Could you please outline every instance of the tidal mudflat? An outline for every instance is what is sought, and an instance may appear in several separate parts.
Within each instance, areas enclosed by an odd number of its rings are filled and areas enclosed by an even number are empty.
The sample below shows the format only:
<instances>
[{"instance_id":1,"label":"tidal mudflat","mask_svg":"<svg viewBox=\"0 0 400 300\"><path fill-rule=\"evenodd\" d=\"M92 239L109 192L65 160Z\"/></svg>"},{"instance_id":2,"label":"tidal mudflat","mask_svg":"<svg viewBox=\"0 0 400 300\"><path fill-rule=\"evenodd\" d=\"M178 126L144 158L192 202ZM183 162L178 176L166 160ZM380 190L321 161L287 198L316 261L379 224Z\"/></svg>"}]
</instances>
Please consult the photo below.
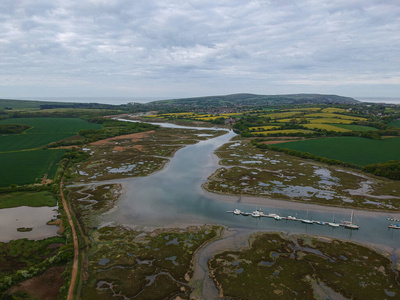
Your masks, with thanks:
<instances>
[{"instance_id":1,"label":"tidal mudflat","mask_svg":"<svg viewBox=\"0 0 400 300\"><path fill-rule=\"evenodd\" d=\"M209 268L213 279L218 288L219 297L231 299L270 299L274 298L293 299L393 299L398 298L400 291L400 284L398 280L399 265L394 265L387 255L383 255L371 249L354 243L320 237L283 235L279 233L264 233L251 236L250 247L237 251L227 251L214 255L209 262Z\"/></svg>"},{"instance_id":2,"label":"tidal mudflat","mask_svg":"<svg viewBox=\"0 0 400 300\"><path fill-rule=\"evenodd\" d=\"M218 157L213 154L214 150L226 143L236 135L232 132L214 134L210 132L192 133L206 139L173 152L173 156L161 171L142 177L124 176L91 178L86 175L79 177L76 172L72 179L78 179L78 185L69 186L71 201L76 208L78 217L90 239L88 243L91 248L87 250L83 276L84 281L81 292L82 298L98 297L145 298L155 289L161 298L165 297L187 299L191 297L215 296L223 290L223 282L217 279L218 272L228 272L228 268L207 263L214 255L229 249L245 254L248 234L260 231L276 231L293 234L309 234L308 240L320 235L341 245L325 255L341 257L343 247L351 253L372 251L379 262L389 257L366 248L343 240L351 240L375 244L380 243L389 247L388 253L392 253L399 245L397 232L387 229L387 213L357 211L358 220L361 228L358 232L340 228L335 229L324 226L239 216L226 213L236 207L248 212L258 208L283 215L306 215L307 209L314 220L348 219L352 210L299 203L292 207L278 208L268 202L255 205L247 197L227 196L228 201L221 201L221 195L205 192L201 187L220 166ZM333 293L345 295L345 291L335 290L331 278L315 280L302 273L310 287L306 294L325 285L333 289ZM225 225L227 233L232 227L244 232L240 239L230 239L216 240L222 234L219 225ZM310 169L315 180L331 181L329 172L320 166ZM291 277L278 274L277 284L290 286L287 282ZM106 170L107 160L98 160L98 170ZM388 285L387 295L397 295L396 287ZM131 148L140 143L127 140L123 146ZM214 282L206 276L209 265L214 274ZM339 264L334 264L331 269L340 274ZM246 271L240 268L232 272L238 276ZM258 263L250 261L249 268L256 268ZM247 158L247 164L251 165L256 159ZM275 294L281 292L279 287L271 291ZM133 289L128 289L132 282L136 282ZM153 145L157 145L157 139L153 136ZM292 202L280 201L288 206ZM316 254L315 265L319 263ZM236 145L237 141L226 146ZM265 283L265 278L258 283Z\"/></svg>"},{"instance_id":3,"label":"tidal mudflat","mask_svg":"<svg viewBox=\"0 0 400 300\"><path fill-rule=\"evenodd\" d=\"M177 150L186 146L208 138L217 136L222 134L222 131L212 130L207 130L207 136L204 132L192 129L175 129L161 128L157 130L121 136L95 142L85 146L83 149L92 156L84 163L75 166L75 170L71 175L74 182L89 183L87 182L110 180L120 178L126 178L146 176L159 170L165 165Z\"/></svg>"},{"instance_id":4,"label":"tidal mudflat","mask_svg":"<svg viewBox=\"0 0 400 300\"><path fill-rule=\"evenodd\" d=\"M396 181L367 175L350 169L330 166L296 158L279 152L261 150L251 145L248 140L239 140L222 146L215 152L221 159L220 164L224 166L216 171L204 186L208 191L233 195L249 195L274 199L278 199L331 206L375 210L390 210L397 211L400 207L400 187Z\"/></svg>"}]
</instances>

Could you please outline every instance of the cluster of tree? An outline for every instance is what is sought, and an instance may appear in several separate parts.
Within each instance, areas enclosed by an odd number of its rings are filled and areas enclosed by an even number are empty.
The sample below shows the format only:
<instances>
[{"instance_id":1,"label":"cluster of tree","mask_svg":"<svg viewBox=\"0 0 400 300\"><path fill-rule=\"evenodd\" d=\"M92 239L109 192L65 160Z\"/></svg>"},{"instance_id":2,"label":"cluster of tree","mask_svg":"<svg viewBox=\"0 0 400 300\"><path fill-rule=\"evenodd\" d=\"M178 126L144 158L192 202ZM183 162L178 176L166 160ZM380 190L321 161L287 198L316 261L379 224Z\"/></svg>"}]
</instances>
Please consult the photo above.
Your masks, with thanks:
<instances>
[{"instance_id":1,"label":"cluster of tree","mask_svg":"<svg viewBox=\"0 0 400 300\"><path fill-rule=\"evenodd\" d=\"M393 161L393 160L388 162L366 165L363 169L364 172L375 174L373 175L382 176L391 179L396 180L400 180L400 160Z\"/></svg>"},{"instance_id":2,"label":"cluster of tree","mask_svg":"<svg viewBox=\"0 0 400 300\"><path fill-rule=\"evenodd\" d=\"M54 103L50 104L44 104L40 105L40 110L53 109L67 108L78 109L106 109L111 110L122 109L126 109L129 107L126 105L121 105L119 106L107 104L91 103L67 103L63 104L59 103Z\"/></svg>"},{"instance_id":3,"label":"cluster of tree","mask_svg":"<svg viewBox=\"0 0 400 300\"><path fill-rule=\"evenodd\" d=\"M39 110L23 111L15 111L8 114L8 118L48 118L46 117L53 118L77 118L90 119L96 116L115 115L123 113L121 110L110 110L106 109L102 110L76 109L61 109L58 111Z\"/></svg>"},{"instance_id":4,"label":"cluster of tree","mask_svg":"<svg viewBox=\"0 0 400 300\"><path fill-rule=\"evenodd\" d=\"M4 125L0 125L0 134L20 134L30 128L32 127L28 125L10 124L6 124Z\"/></svg>"},{"instance_id":5,"label":"cluster of tree","mask_svg":"<svg viewBox=\"0 0 400 300\"><path fill-rule=\"evenodd\" d=\"M75 148L71 148L66 151L62 157L62 159L68 159L70 162L75 163L81 162L86 160L86 159L90 157L90 154L86 152L82 151L79 150Z\"/></svg>"},{"instance_id":6,"label":"cluster of tree","mask_svg":"<svg viewBox=\"0 0 400 300\"><path fill-rule=\"evenodd\" d=\"M61 247L55 255L45 259L40 263L33 266L28 269L16 271L14 274L7 276L2 277L0 280L0 299L16 299L10 295L7 291L10 287L35 276L38 276L42 274L51 267L54 266L64 265L72 260L74 256L74 251L72 243L68 243ZM68 283L68 276L70 276L70 272L65 272L65 276L64 281L66 280Z\"/></svg>"},{"instance_id":7,"label":"cluster of tree","mask_svg":"<svg viewBox=\"0 0 400 300\"><path fill-rule=\"evenodd\" d=\"M0 188L0 193L10 193L18 191L36 191L36 192L49 190L50 192L50 187L47 185L24 185L20 186L16 184L12 184L8 187L4 187Z\"/></svg>"}]
</instances>

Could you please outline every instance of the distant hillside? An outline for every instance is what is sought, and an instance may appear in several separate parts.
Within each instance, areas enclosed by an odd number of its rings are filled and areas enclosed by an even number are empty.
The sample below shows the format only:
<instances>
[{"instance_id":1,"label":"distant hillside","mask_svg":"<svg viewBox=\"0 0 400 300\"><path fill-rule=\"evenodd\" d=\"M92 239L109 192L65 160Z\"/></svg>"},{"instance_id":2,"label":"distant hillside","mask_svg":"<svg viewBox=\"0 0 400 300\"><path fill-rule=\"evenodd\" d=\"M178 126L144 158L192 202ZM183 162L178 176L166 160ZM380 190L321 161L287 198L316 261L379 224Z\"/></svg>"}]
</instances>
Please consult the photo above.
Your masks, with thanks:
<instances>
[{"instance_id":1,"label":"distant hillside","mask_svg":"<svg viewBox=\"0 0 400 300\"><path fill-rule=\"evenodd\" d=\"M38 109L42 110L49 109L65 108L84 109L115 109L120 106L108 104L90 103L63 102L42 101L30 100L18 100L4 99L0 99L0 110L25 110Z\"/></svg>"},{"instance_id":2,"label":"distant hillside","mask_svg":"<svg viewBox=\"0 0 400 300\"><path fill-rule=\"evenodd\" d=\"M212 96L192 98L175 99L155 101L148 103L153 105L160 106L178 105L183 106L205 106L212 107L235 106L250 106L267 105L271 106L275 105L296 104L312 104L316 103L333 104L354 104L359 102L359 101L349 97L345 97L334 95L308 94L298 94L276 95L266 95L244 94L231 94L233 95L217 96Z\"/></svg>"}]
</instances>

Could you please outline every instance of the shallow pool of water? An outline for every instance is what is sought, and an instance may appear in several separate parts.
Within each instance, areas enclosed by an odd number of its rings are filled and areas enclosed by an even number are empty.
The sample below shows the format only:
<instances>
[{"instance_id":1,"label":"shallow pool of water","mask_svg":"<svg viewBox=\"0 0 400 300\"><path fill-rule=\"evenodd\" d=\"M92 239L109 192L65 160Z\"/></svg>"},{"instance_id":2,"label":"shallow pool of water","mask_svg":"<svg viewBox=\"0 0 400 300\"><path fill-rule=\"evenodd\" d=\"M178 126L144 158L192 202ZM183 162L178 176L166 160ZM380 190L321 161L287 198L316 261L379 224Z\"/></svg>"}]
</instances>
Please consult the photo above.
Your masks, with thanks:
<instances>
[{"instance_id":1,"label":"shallow pool of water","mask_svg":"<svg viewBox=\"0 0 400 300\"><path fill-rule=\"evenodd\" d=\"M45 224L56 216L58 207L32 207L22 206L20 207L10 208L4 209L0 209L0 242L7 242L11 240L26 238L33 240L42 239L57 235L58 226ZM19 228L33 228L33 230L28 232L20 232L16 230Z\"/></svg>"}]
</instances>

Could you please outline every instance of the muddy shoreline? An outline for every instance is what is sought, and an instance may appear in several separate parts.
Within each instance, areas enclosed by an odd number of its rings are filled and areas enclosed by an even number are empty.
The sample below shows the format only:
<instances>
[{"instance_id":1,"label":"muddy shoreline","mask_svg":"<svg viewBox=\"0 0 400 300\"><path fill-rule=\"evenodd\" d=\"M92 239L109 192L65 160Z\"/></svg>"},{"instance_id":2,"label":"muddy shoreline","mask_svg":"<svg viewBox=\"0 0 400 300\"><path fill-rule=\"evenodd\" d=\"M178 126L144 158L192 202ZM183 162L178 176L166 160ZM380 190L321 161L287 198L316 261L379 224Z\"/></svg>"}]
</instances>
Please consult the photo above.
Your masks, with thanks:
<instances>
[{"instance_id":1,"label":"muddy shoreline","mask_svg":"<svg viewBox=\"0 0 400 300\"><path fill-rule=\"evenodd\" d=\"M358 208L329 205L323 205L310 202L310 203L303 202L294 200L276 199L246 195L236 195L232 194L220 193L214 191L210 191L205 187L207 183L204 183L202 186L203 192L207 197L212 198L218 201L222 201L230 203L236 203L269 206L273 206L277 208L305 210L314 210L324 212L348 212L352 210L357 210L358 214L369 215L385 215L389 214L397 216L400 216L400 211L396 210L372 209L362 209Z\"/></svg>"}]
</instances>

